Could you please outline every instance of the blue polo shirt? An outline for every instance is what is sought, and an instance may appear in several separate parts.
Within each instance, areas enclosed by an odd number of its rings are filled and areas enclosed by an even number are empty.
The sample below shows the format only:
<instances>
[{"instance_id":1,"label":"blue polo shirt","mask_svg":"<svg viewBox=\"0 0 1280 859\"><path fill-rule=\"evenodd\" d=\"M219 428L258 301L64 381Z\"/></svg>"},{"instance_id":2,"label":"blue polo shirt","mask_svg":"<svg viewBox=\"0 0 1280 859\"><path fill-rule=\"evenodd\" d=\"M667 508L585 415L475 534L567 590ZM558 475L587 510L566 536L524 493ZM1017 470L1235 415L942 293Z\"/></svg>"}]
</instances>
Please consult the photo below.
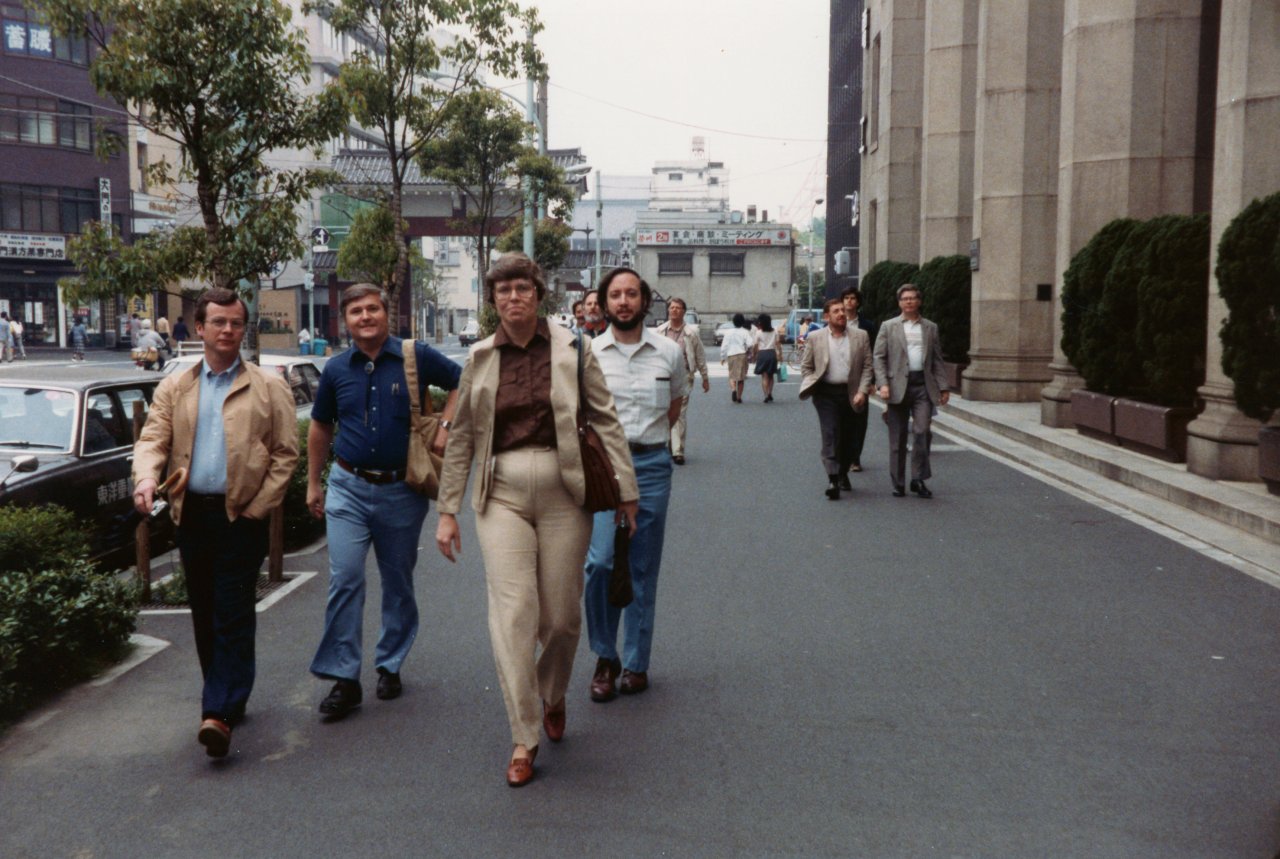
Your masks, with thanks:
<instances>
[{"instance_id":1,"label":"blue polo shirt","mask_svg":"<svg viewBox=\"0 0 1280 859\"><path fill-rule=\"evenodd\" d=\"M366 355L354 347L330 359L324 366L311 414L313 420L340 426L334 444L335 453L356 467L375 470L400 470L406 466L410 423L410 402L405 376L401 338L389 336L376 360L371 362ZM420 396L426 396L425 388L428 384L450 391L457 388L462 367L427 345L415 340Z\"/></svg>"}]
</instances>

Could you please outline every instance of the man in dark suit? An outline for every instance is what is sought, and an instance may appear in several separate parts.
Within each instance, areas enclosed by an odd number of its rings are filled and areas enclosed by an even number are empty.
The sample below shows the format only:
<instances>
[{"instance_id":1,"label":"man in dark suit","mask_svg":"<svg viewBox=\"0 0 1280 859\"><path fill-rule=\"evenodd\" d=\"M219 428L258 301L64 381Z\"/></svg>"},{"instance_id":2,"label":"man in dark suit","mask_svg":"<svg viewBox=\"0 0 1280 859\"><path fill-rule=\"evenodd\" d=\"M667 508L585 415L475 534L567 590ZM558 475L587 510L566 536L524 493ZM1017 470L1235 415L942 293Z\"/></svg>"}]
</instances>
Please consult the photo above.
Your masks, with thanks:
<instances>
[{"instance_id":1,"label":"man in dark suit","mask_svg":"<svg viewBox=\"0 0 1280 859\"><path fill-rule=\"evenodd\" d=\"M890 441L890 471L894 496L905 496L904 479L908 422L913 424L911 479L910 490L923 498L933 497L924 480L931 478L929 455L930 422L934 407L947 404L949 397L937 325L921 316L921 298L919 289L914 284L904 284L896 291L901 315L883 322L875 343L874 356L875 377L879 396L889 404L887 410Z\"/></svg>"},{"instance_id":2,"label":"man in dark suit","mask_svg":"<svg viewBox=\"0 0 1280 859\"><path fill-rule=\"evenodd\" d=\"M812 399L818 416L822 441L821 458L828 477L828 486L825 493L830 500L838 500L841 490L852 491L848 475L853 460L854 424L858 412L863 414L862 427L865 434L865 412L873 383L869 339L863 330L847 326L843 302L838 298L827 299L824 310L827 326L808 335L802 365L802 378L799 399Z\"/></svg>"},{"instance_id":3,"label":"man in dark suit","mask_svg":"<svg viewBox=\"0 0 1280 859\"><path fill-rule=\"evenodd\" d=\"M860 316L861 294L857 288L852 286L842 290L841 299L845 310L846 324L849 329L860 329L866 333L869 347L876 342L877 324ZM861 472L861 456L865 442L869 409L855 411L852 425L851 452L851 460L850 471Z\"/></svg>"}]
</instances>

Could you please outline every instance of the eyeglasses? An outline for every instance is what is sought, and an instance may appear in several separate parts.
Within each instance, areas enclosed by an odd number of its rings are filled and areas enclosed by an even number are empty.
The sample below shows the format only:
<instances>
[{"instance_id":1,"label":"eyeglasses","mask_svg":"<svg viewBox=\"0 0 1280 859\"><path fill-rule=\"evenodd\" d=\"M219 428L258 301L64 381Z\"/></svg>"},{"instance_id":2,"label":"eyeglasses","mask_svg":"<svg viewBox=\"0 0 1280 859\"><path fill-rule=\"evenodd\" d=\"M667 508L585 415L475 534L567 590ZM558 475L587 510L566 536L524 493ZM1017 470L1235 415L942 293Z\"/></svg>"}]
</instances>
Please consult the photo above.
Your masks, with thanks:
<instances>
[{"instance_id":1,"label":"eyeglasses","mask_svg":"<svg viewBox=\"0 0 1280 859\"><path fill-rule=\"evenodd\" d=\"M496 298L508 299L515 295L522 297L529 297L537 290L533 284L525 282L520 282L513 284L502 284L495 286L494 293Z\"/></svg>"},{"instance_id":2,"label":"eyeglasses","mask_svg":"<svg viewBox=\"0 0 1280 859\"><path fill-rule=\"evenodd\" d=\"M245 328L246 324L244 320L237 319L215 318L207 320L204 324L212 328L221 330L222 329L230 328L237 331Z\"/></svg>"}]
</instances>

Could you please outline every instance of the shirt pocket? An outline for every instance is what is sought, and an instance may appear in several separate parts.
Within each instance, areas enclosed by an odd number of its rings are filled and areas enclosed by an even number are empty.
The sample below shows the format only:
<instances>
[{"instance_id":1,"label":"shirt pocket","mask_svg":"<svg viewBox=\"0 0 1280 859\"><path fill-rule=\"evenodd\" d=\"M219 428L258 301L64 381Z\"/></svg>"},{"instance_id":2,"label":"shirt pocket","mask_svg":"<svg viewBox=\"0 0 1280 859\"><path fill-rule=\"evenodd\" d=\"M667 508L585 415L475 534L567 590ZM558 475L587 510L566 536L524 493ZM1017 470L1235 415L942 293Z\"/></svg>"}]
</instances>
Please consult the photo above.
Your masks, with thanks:
<instances>
[{"instance_id":1,"label":"shirt pocket","mask_svg":"<svg viewBox=\"0 0 1280 859\"><path fill-rule=\"evenodd\" d=\"M645 403L659 409L665 410L670 406L672 378L668 377L658 377L649 381L648 390L644 392L643 398Z\"/></svg>"}]
</instances>

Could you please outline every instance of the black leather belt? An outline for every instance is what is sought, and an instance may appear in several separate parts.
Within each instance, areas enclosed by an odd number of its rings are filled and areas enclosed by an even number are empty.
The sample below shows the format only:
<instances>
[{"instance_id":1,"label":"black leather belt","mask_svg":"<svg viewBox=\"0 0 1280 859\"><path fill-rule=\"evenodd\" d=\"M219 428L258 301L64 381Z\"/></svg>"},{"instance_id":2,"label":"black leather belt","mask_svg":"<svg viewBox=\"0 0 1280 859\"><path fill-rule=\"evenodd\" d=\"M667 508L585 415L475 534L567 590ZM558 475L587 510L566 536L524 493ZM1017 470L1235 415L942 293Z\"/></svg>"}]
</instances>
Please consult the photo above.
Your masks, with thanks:
<instances>
[{"instance_id":1,"label":"black leather belt","mask_svg":"<svg viewBox=\"0 0 1280 859\"><path fill-rule=\"evenodd\" d=\"M666 442L649 444L644 444L629 442L629 448L632 453L639 454L653 452L660 450L664 450L668 447Z\"/></svg>"},{"instance_id":2,"label":"black leather belt","mask_svg":"<svg viewBox=\"0 0 1280 859\"><path fill-rule=\"evenodd\" d=\"M908 382L911 384L924 384L925 380L925 376L924 371L908 371Z\"/></svg>"},{"instance_id":3,"label":"black leather belt","mask_svg":"<svg viewBox=\"0 0 1280 859\"><path fill-rule=\"evenodd\" d=\"M383 485L404 480L406 474L405 470L386 471L365 469L356 467L341 457L337 457L336 462L343 469L372 484Z\"/></svg>"},{"instance_id":4,"label":"black leather belt","mask_svg":"<svg viewBox=\"0 0 1280 859\"><path fill-rule=\"evenodd\" d=\"M225 509L226 503L226 494L203 494L188 491L183 495L184 506L190 509L194 508L209 509Z\"/></svg>"}]
</instances>

